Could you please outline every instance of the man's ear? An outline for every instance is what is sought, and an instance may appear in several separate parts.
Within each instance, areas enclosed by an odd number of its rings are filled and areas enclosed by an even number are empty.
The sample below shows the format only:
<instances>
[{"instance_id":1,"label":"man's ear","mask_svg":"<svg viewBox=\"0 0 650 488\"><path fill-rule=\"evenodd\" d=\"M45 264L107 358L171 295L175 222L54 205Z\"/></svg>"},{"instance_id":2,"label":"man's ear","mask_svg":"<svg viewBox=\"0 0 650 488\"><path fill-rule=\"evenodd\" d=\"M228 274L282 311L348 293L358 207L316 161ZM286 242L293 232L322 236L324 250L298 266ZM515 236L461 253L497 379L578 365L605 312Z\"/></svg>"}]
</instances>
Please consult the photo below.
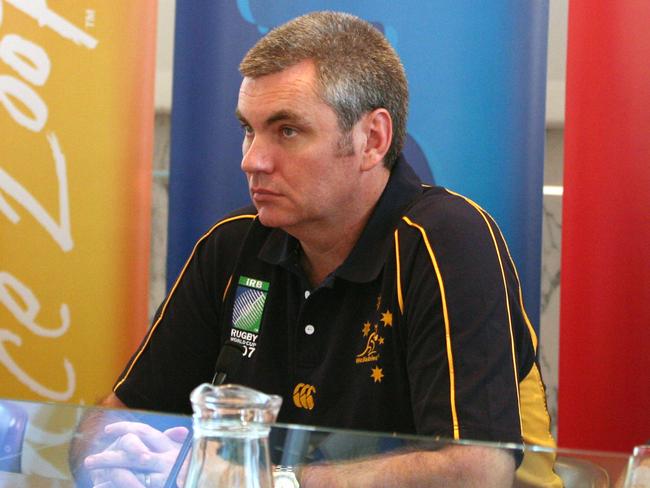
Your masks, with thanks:
<instances>
[{"instance_id":1,"label":"man's ear","mask_svg":"<svg viewBox=\"0 0 650 488\"><path fill-rule=\"evenodd\" d=\"M363 157L362 170L370 170L379 164L383 164L384 158L390 147L392 140L392 120L388 111L383 108L378 108L364 115L363 120L363 128L366 138L366 143L363 149Z\"/></svg>"}]
</instances>

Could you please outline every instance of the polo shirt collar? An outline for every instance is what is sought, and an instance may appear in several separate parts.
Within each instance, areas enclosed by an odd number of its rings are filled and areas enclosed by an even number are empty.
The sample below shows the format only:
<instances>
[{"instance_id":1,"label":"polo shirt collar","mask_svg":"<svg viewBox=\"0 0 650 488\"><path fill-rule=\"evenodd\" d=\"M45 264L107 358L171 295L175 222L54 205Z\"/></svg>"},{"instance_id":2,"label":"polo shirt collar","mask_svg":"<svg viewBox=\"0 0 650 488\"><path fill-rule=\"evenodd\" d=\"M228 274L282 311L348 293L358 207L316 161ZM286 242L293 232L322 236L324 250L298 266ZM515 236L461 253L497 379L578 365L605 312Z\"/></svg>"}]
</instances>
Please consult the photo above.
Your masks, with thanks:
<instances>
[{"instance_id":1,"label":"polo shirt collar","mask_svg":"<svg viewBox=\"0 0 650 488\"><path fill-rule=\"evenodd\" d=\"M353 282L368 282L374 280L379 274L384 265L386 253L392 248L393 232L409 203L422 193L421 181L401 154L393 167L387 184L360 237L345 261L334 271L333 275ZM282 230L277 228L272 230L259 252L259 258L271 264L281 265L290 269L296 267L299 244L297 240Z\"/></svg>"}]
</instances>

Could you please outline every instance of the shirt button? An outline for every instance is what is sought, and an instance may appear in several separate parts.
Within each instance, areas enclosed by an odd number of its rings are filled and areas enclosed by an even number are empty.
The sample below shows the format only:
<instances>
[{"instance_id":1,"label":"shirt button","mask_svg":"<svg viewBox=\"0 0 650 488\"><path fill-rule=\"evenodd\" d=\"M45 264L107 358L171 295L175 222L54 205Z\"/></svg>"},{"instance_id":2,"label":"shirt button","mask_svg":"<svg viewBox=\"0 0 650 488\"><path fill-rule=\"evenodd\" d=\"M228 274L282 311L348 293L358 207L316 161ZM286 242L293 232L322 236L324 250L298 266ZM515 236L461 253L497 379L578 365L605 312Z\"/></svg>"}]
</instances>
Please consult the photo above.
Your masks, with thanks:
<instances>
[{"instance_id":1,"label":"shirt button","mask_svg":"<svg viewBox=\"0 0 650 488\"><path fill-rule=\"evenodd\" d=\"M314 334L315 330L315 328L313 325L309 324L304 328L305 332L307 335L311 335Z\"/></svg>"},{"instance_id":2,"label":"shirt button","mask_svg":"<svg viewBox=\"0 0 650 488\"><path fill-rule=\"evenodd\" d=\"M307 289L304 293L305 300L306 299L310 296L310 291L308 290Z\"/></svg>"}]
</instances>

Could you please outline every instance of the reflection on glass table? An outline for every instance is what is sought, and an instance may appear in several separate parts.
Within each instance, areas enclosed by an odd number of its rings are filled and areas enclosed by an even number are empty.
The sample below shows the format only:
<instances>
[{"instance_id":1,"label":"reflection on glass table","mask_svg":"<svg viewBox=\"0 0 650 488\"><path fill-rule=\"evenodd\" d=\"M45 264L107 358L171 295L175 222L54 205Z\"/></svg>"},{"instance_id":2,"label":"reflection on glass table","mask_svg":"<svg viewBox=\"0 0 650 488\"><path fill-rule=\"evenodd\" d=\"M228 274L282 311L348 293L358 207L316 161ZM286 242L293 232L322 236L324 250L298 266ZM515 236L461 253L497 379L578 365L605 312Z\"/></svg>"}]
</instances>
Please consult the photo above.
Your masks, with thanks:
<instances>
[{"instance_id":1,"label":"reflection on glass table","mask_svg":"<svg viewBox=\"0 0 650 488\"><path fill-rule=\"evenodd\" d=\"M276 473L294 473L297 480L306 475L317 476L326 470L330 480L345 476L347 468L386 456L397 456L407 453L444 449L449 446L487 446L511 451L516 457L524 453L528 458L555 456L555 470L567 487L610 487L641 488L650 487L650 447L638 447L633 454L558 449L554 451L544 447L451 440L430 437L337 430L294 425L273 424L269 436L269 451ZM86 433L77 432L77 427L83 418L94 415L104 423L124 421L141 423L159 432L175 432L178 447L187 430L191 430L191 417L137 411L115 410L61 404L0 400L0 486L32 487L61 487L86 486L82 474L71 469L70 448L72 443L78 446L90 440ZM94 439L77 454L77 460L100 451L116 439L108 437L99 445ZM147 477L139 472L137 478L143 486L164 486L165 476L161 473L153 473ZM514 483L515 487L544 486L535 480L518 479Z\"/></svg>"}]
</instances>

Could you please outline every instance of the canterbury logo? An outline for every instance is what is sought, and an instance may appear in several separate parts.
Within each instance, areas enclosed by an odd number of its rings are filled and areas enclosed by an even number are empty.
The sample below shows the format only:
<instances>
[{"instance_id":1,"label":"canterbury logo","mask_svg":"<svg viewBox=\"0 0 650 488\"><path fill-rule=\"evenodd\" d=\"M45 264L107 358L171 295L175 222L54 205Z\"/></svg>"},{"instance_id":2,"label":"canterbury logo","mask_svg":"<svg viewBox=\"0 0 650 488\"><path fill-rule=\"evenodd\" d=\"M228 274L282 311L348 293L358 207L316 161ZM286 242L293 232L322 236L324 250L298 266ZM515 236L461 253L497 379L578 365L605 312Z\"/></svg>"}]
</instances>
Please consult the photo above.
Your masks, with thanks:
<instances>
[{"instance_id":1,"label":"canterbury logo","mask_svg":"<svg viewBox=\"0 0 650 488\"><path fill-rule=\"evenodd\" d=\"M316 388L310 384L298 383L294 389L293 394L293 401L295 405L299 408L303 408L311 411L314 407L314 400L313 396L316 392Z\"/></svg>"}]
</instances>

